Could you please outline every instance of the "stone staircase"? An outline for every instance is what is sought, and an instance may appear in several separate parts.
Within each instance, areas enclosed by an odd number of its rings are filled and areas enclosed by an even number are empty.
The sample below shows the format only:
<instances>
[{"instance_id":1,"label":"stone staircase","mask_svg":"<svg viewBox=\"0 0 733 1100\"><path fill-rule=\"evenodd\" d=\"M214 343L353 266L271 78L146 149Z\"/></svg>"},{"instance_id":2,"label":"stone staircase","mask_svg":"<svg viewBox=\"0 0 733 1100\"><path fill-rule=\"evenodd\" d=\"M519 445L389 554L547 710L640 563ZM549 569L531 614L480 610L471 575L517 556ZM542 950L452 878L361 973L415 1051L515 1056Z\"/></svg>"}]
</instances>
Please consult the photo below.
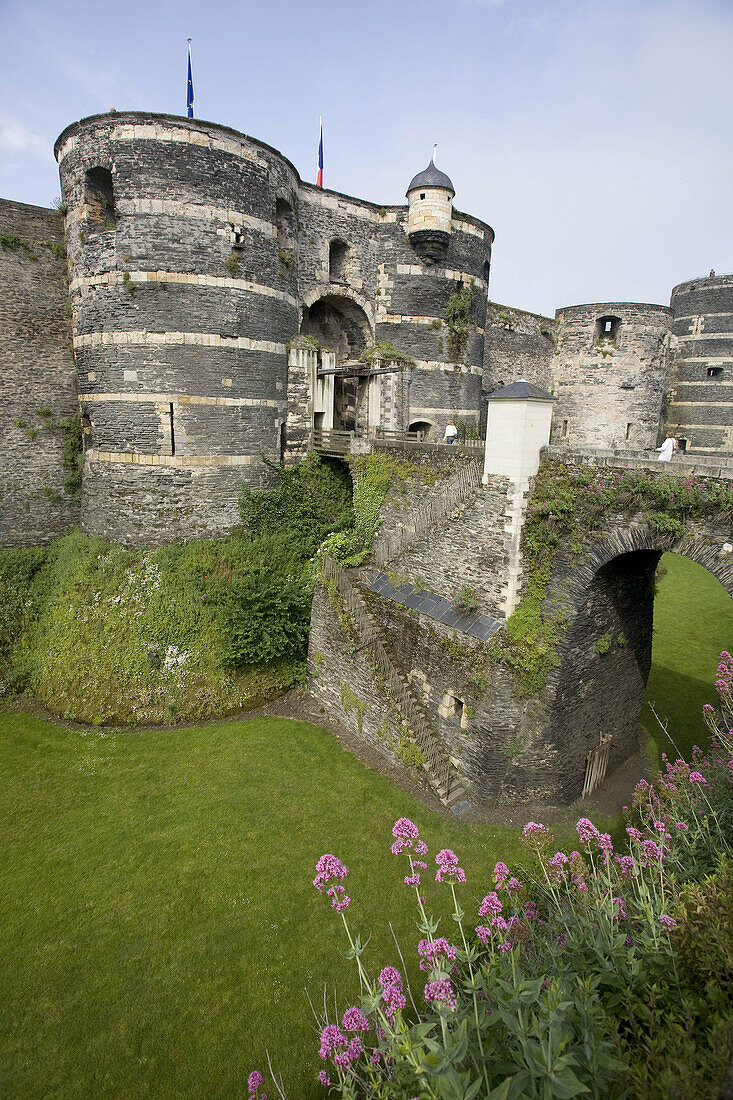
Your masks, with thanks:
<instances>
[{"instance_id":1,"label":"stone staircase","mask_svg":"<svg viewBox=\"0 0 733 1100\"><path fill-rule=\"evenodd\" d=\"M382 639L381 633L358 589L334 559L324 553L323 570L326 581L334 584L344 603L347 612L352 616L361 639L361 648L369 651L375 670L383 680L414 737L425 758L424 768L431 786L445 807L457 809L460 803L466 801L466 790L455 759L451 755L414 692L407 678L390 656Z\"/></svg>"},{"instance_id":2,"label":"stone staircase","mask_svg":"<svg viewBox=\"0 0 733 1100\"><path fill-rule=\"evenodd\" d=\"M393 532L376 541L373 554L374 564L381 566L394 561L414 543L423 538L434 528L447 521L457 509L473 502L481 491L483 468L481 461L477 460L460 466L450 476L431 499L421 505L418 513Z\"/></svg>"}]
</instances>

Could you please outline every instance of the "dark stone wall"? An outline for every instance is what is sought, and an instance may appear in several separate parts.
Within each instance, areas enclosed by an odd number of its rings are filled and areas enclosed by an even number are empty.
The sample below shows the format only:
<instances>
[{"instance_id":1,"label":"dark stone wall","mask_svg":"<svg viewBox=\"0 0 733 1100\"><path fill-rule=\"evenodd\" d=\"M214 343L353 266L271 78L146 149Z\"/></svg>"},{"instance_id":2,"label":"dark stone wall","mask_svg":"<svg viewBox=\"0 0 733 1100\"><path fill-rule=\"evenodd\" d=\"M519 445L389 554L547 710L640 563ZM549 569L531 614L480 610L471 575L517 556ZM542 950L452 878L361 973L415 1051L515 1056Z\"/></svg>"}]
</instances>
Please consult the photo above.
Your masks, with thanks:
<instances>
[{"instance_id":1,"label":"dark stone wall","mask_svg":"<svg viewBox=\"0 0 733 1100\"><path fill-rule=\"evenodd\" d=\"M611 447L634 449L653 449L658 445L663 423L663 405L671 368L670 338L672 314L667 307L634 303L596 303L562 308L557 311L558 337L555 357L552 366L553 391L558 398L553 417L552 442L577 447ZM613 338L598 337L597 322L602 317L615 317L620 324Z\"/></svg>"},{"instance_id":2,"label":"dark stone wall","mask_svg":"<svg viewBox=\"0 0 733 1100\"><path fill-rule=\"evenodd\" d=\"M64 488L66 473L61 464L62 435L58 422L78 412L67 289L63 225L57 212L0 199L0 233L21 239L18 247L0 246L0 546L16 546L46 543L79 521L79 509Z\"/></svg>"},{"instance_id":3,"label":"dark stone wall","mask_svg":"<svg viewBox=\"0 0 733 1100\"><path fill-rule=\"evenodd\" d=\"M679 438L685 438L687 450L693 453L733 454L733 302L733 276L714 276L680 284L672 290L671 304L674 314L675 349L672 384L665 425Z\"/></svg>"},{"instance_id":4,"label":"dark stone wall","mask_svg":"<svg viewBox=\"0 0 733 1100\"><path fill-rule=\"evenodd\" d=\"M287 379L286 342L298 331L298 247L294 227L298 181L294 168L274 150L225 128L190 120L134 114L92 117L67 129L57 143L72 268L71 288L80 397L89 425L83 513L84 529L125 542L139 540L146 529L159 541L166 537L161 515L192 516L190 529L172 520L167 538L196 533L208 513L208 535L228 531L237 521L237 495L242 482L259 485L272 479L261 458L280 459L280 430L286 414ZM111 173L113 201L99 218L85 174L95 167ZM126 457L148 458L131 471ZM92 500L98 488L104 501Z\"/></svg>"}]
</instances>

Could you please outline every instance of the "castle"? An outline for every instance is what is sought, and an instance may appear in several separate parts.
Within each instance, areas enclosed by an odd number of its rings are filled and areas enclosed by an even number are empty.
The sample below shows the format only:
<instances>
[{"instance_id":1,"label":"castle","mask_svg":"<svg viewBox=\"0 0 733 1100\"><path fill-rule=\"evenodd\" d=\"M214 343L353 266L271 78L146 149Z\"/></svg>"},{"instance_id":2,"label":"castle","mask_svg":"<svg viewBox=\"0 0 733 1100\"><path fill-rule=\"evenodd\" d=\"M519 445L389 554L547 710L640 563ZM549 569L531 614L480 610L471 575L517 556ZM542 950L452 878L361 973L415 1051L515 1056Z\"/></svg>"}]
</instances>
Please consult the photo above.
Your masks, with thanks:
<instances>
[{"instance_id":1,"label":"castle","mask_svg":"<svg viewBox=\"0 0 733 1100\"><path fill-rule=\"evenodd\" d=\"M486 425L486 395L520 377L555 394L553 444L638 451L654 448L670 428L690 453L733 454L733 276L698 278L673 288L670 306L610 302L561 308L553 320L488 301L493 229L483 221L455 210L452 181L432 162L411 180L406 205L386 207L304 183L291 163L273 148L224 126L173 116L114 111L73 123L56 140L62 199L60 212L0 201L2 508L0 546L44 543L78 522L88 532L133 545L228 532L236 522L240 484L272 485L272 465L295 460L308 450L314 429L421 433L421 438L440 442L449 417L480 434ZM84 449L81 501L66 491L60 420L81 415Z\"/></svg>"}]
</instances>

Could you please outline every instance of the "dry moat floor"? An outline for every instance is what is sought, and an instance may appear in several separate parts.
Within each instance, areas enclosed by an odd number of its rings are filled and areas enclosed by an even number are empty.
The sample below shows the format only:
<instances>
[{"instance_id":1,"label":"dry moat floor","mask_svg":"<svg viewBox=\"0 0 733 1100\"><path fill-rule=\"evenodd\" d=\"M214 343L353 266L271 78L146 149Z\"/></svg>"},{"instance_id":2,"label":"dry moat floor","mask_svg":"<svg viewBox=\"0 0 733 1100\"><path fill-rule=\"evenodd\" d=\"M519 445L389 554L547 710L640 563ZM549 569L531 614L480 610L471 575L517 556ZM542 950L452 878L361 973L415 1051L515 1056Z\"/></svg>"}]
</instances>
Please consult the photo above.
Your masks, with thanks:
<instances>
[{"instance_id":1,"label":"dry moat floor","mask_svg":"<svg viewBox=\"0 0 733 1100\"><path fill-rule=\"evenodd\" d=\"M497 858L510 863L521 858L517 827L496 821L456 821L439 814L354 756L320 725L262 712L200 728L147 731L92 730L49 722L34 714L0 713L0 930L0 1096L24 1097L241 1097L249 1069L264 1066L266 1047L282 1072L291 1100L316 1096L317 1038L304 991L322 1001L324 981L342 1006L356 994L336 918L311 884L316 858L333 851L347 864L353 929L373 935L364 959L371 970L401 964L388 922L406 950L415 942L415 927L402 882L403 869L389 852L391 824L403 814L418 821L432 851L447 845L459 853L468 878L461 900L470 911L490 886L489 872ZM733 605L714 579L692 564L670 556L657 605L655 662L648 693L684 753L706 739L699 709L712 695L717 653L733 644ZM644 729L653 738L652 756L668 749L665 739L645 706ZM445 914L446 900L435 883L426 890L429 908ZM559 845L575 820L563 815L554 826ZM278 703L272 710L303 705L295 699ZM613 810L620 790L609 795L604 809ZM519 824L532 813L510 813ZM603 822L618 833L619 820Z\"/></svg>"}]
</instances>

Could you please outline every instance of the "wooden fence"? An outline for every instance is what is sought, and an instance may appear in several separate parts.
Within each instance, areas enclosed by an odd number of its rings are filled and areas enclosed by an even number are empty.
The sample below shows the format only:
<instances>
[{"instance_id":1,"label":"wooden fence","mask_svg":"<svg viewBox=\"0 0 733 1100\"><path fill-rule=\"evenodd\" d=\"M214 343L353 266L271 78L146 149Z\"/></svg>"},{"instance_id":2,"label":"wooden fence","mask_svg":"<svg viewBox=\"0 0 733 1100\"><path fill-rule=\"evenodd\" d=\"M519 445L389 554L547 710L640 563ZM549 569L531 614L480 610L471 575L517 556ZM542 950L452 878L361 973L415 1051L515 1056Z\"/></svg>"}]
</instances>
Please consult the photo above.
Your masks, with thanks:
<instances>
[{"instance_id":1,"label":"wooden fence","mask_svg":"<svg viewBox=\"0 0 733 1100\"><path fill-rule=\"evenodd\" d=\"M477 461L460 465L445 482L440 492L434 495L426 502L420 505L419 513L409 522L377 542L374 551L374 560L377 565L383 565L397 558L411 544L425 535L434 527L441 523L458 507L479 491L482 479L482 465Z\"/></svg>"},{"instance_id":2,"label":"wooden fence","mask_svg":"<svg viewBox=\"0 0 733 1100\"><path fill-rule=\"evenodd\" d=\"M585 779L582 797L584 798L592 794L602 783L605 777L609 761L612 738L612 735L601 735L601 740L598 747L590 751L587 755Z\"/></svg>"},{"instance_id":3,"label":"wooden fence","mask_svg":"<svg viewBox=\"0 0 733 1100\"><path fill-rule=\"evenodd\" d=\"M335 560L323 554L323 569L325 578L335 584L347 611L353 618L364 647L369 650L376 669L406 720L425 759L425 769L437 794L446 805L450 805L465 794L465 788L446 748L410 688L406 680L392 661L381 640L379 629L369 613L359 592Z\"/></svg>"}]
</instances>

